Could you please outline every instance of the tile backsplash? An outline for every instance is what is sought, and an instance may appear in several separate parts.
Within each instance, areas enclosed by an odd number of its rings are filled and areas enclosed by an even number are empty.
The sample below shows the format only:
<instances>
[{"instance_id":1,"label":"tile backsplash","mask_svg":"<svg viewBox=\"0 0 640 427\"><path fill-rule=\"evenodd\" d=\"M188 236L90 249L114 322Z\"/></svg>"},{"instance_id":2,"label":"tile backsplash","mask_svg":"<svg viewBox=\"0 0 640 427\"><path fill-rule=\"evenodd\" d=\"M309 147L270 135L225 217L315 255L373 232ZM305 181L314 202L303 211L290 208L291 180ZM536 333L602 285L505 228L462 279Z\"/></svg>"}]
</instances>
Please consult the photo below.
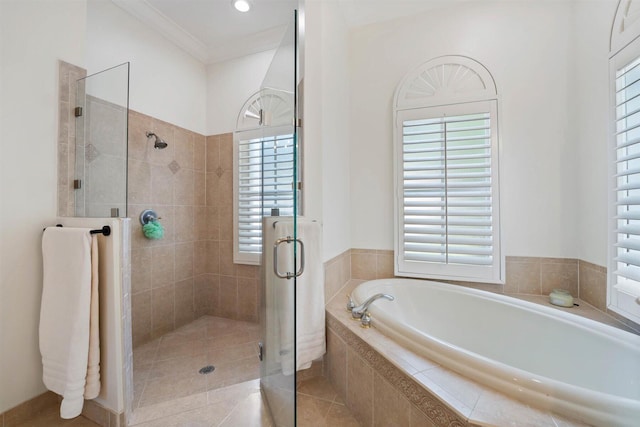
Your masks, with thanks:
<instances>
[{"instance_id":1,"label":"tile backsplash","mask_svg":"<svg viewBox=\"0 0 640 427\"><path fill-rule=\"evenodd\" d=\"M606 293L607 273L606 268L582 260L566 258L525 257L506 256L506 280L504 285L498 284L447 281L451 283L503 294L519 294L548 295L554 288L562 288L567 290L574 296L634 328L639 327L606 308ZM349 249L325 263L325 293L327 302L351 279L362 280L369 280L394 277L394 258L392 250Z\"/></svg>"}]
</instances>

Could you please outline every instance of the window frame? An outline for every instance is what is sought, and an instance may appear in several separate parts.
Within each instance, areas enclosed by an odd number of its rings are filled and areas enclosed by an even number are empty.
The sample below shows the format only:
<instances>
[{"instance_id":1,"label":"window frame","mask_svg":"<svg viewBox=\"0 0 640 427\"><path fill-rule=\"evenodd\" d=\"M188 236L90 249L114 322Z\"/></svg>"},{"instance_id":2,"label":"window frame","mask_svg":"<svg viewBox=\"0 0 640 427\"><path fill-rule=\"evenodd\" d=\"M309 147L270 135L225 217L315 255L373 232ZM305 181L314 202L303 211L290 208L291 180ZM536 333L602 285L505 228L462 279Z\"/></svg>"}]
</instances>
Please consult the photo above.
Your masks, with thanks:
<instances>
[{"instance_id":1,"label":"window frame","mask_svg":"<svg viewBox=\"0 0 640 427\"><path fill-rule=\"evenodd\" d=\"M394 133L394 178L395 198L394 221L395 275L407 277L426 278L500 284L504 283L504 261L500 229L499 176L499 142L498 99L488 99L439 105L426 105L419 107L401 109L397 108L395 112ZM490 113L491 145L491 158L492 224L493 234L492 251L493 261L490 267L481 267L464 264L432 263L404 260L404 191L403 122L407 120L436 118L445 116L473 114L486 112Z\"/></svg>"}]
</instances>

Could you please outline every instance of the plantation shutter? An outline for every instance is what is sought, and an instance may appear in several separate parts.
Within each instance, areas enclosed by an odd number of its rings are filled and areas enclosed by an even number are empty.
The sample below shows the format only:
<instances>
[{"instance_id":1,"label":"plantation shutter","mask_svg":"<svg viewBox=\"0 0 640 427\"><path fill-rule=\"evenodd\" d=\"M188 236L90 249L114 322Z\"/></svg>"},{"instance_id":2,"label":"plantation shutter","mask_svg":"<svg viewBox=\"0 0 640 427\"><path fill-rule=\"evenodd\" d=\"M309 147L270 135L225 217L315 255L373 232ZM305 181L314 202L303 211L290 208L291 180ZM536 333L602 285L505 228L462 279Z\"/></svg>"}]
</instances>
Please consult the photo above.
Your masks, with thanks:
<instances>
[{"instance_id":1,"label":"plantation shutter","mask_svg":"<svg viewBox=\"0 0 640 427\"><path fill-rule=\"evenodd\" d=\"M634 297L640 297L640 58L633 61L626 66L616 71L615 80L615 186L614 190L615 204L614 257L613 274L614 286L619 290Z\"/></svg>"},{"instance_id":2,"label":"plantation shutter","mask_svg":"<svg viewBox=\"0 0 640 427\"><path fill-rule=\"evenodd\" d=\"M495 102L476 102L461 105L418 109L398 112L399 147L397 153L398 168L401 172L397 182L399 202L398 271L400 275L455 278L465 280L499 281L500 275L499 235L497 224L497 166L495 124Z\"/></svg>"},{"instance_id":3,"label":"plantation shutter","mask_svg":"<svg viewBox=\"0 0 640 427\"><path fill-rule=\"evenodd\" d=\"M278 216L293 216L294 190L293 180L294 170L294 153L293 146L294 142L292 134L279 135L239 140L237 144L236 225L236 262L240 262L258 264L262 250L262 218L277 213L272 209L278 209Z\"/></svg>"}]
</instances>

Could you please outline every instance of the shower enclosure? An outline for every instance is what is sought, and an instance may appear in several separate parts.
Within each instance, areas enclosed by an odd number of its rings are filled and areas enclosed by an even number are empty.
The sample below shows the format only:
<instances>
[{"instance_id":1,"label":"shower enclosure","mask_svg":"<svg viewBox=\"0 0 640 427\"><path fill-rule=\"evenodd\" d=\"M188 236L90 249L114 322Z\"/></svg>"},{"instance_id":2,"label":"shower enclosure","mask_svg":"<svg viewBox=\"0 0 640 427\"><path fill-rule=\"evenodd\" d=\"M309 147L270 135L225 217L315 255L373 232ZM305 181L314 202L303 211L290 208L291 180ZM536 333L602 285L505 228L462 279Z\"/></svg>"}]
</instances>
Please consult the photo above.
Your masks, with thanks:
<instances>
[{"instance_id":1,"label":"shower enclosure","mask_svg":"<svg viewBox=\"0 0 640 427\"><path fill-rule=\"evenodd\" d=\"M261 389L276 426L281 427L295 426L296 422L296 374L295 370L296 350L296 291L297 276L303 271L301 265L303 246L297 239L297 217L299 213L299 138L297 126L298 48L298 17L297 10L274 56L260 89L260 108L257 115L259 130L261 155L259 219L263 225L261 295L260 319L262 334L262 339L259 351L261 359ZM278 236L274 234L275 224L278 220L289 224L290 235ZM290 260L289 264L282 267L287 271L279 271L278 258ZM293 361L294 369L285 369L286 360Z\"/></svg>"},{"instance_id":2,"label":"shower enclosure","mask_svg":"<svg viewBox=\"0 0 640 427\"><path fill-rule=\"evenodd\" d=\"M127 142L129 87L129 63L124 63L79 80L77 87L75 115L76 135L75 179L73 185L74 193L75 217L127 217Z\"/></svg>"},{"instance_id":3,"label":"shower enclosure","mask_svg":"<svg viewBox=\"0 0 640 427\"><path fill-rule=\"evenodd\" d=\"M174 156L184 145L183 130L128 109L129 67L127 63L79 80L77 93L74 195L70 202L77 217L114 218L131 218L131 240L124 250L137 270L127 277L133 284L123 283L121 291L124 325L122 375L119 380L122 391L117 403L107 408L125 414L128 421L138 419L140 414L153 417L155 405L165 404L164 386L184 392L183 399L235 385L230 370L247 385L260 356L260 389L276 426L286 427L296 425L296 373L282 371L281 350L274 338L285 336L295 337L295 303L285 306L264 298L267 279L277 277L272 264L262 264L259 321L260 333L256 323L225 318L224 307L216 305L202 315L194 308L194 316L160 334L160 323L175 312L176 320L184 289L191 289L194 306L211 296L208 290L226 286L222 272L208 270L200 277L195 272L196 257L222 256L221 252L209 251L218 244L213 237L206 242L206 252L196 250L201 242L162 240L152 242L141 237L136 218L142 208L154 208L157 204L163 221L178 228L186 223L183 217L171 219L172 205L154 193L149 206L130 200L136 194L131 185L140 179L135 165L143 167L149 163L152 174L159 172L168 184L186 174L206 176L207 172ZM291 260L291 265L278 273L292 276L284 281L289 301L295 302L296 273L300 268L302 246L296 242L299 195L299 139L297 129L297 18L295 14L261 84L259 98L263 101L257 113L255 136L260 142L259 186L252 189L251 209L258 208L253 220L261 226L264 218L275 216L292 224L291 233L278 243L277 256ZM194 255L192 275L169 280L172 274L161 274L168 265L188 260L189 253ZM151 322L153 333L132 348L131 331L132 317L135 322ZM222 136L214 142L207 137L193 134L195 148L197 138L202 138L207 151L225 143ZM256 342L251 343L250 355L244 353L246 341L238 342L245 335L255 341L260 336L261 345L256 352ZM245 369L236 365L241 357L256 363ZM276 241L267 241L262 244L273 252ZM157 316L156 311L168 307L168 316ZM150 121L154 126L141 128L140 120ZM154 263L140 262L156 258L170 261ZM201 204L194 202L194 217ZM235 340L227 347L223 339ZM282 109L282 99L291 105ZM195 295L200 285L205 292ZM133 134L128 135L129 118ZM295 338L291 356L295 359ZM234 350L242 351L239 357Z\"/></svg>"}]
</instances>

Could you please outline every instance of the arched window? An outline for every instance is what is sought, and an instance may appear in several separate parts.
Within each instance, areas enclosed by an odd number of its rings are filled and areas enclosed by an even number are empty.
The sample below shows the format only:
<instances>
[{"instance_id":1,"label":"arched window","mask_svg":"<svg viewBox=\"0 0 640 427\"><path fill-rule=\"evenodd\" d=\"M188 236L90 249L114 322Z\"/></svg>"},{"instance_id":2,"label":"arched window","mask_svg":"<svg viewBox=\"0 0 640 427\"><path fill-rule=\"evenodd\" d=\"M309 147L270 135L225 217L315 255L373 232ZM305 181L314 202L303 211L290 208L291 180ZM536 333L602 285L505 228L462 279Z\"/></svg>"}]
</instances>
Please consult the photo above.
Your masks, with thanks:
<instances>
[{"instance_id":1,"label":"arched window","mask_svg":"<svg viewBox=\"0 0 640 427\"><path fill-rule=\"evenodd\" d=\"M488 70L475 60L461 56L445 56L430 60L408 73L397 87L394 103L394 136L396 205L395 226L396 275L405 276L499 283L503 282L504 264L500 248L498 168L498 111L496 86Z\"/></svg>"},{"instance_id":2,"label":"arched window","mask_svg":"<svg viewBox=\"0 0 640 427\"><path fill-rule=\"evenodd\" d=\"M234 263L259 264L262 250L262 217L267 216L293 216L294 191L293 178L294 167L293 132L292 120L293 114L293 99L292 94L282 91L266 89L253 94L245 103L238 116L236 130L234 134Z\"/></svg>"},{"instance_id":3,"label":"arched window","mask_svg":"<svg viewBox=\"0 0 640 427\"><path fill-rule=\"evenodd\" d=\"M608 308L633 321L640 324L640 37L640 1L622 0L618 5L612 28L610 50L610 97L611 101L610 162L610 186L608 273Z\"/></svg>"}]
</instances>

